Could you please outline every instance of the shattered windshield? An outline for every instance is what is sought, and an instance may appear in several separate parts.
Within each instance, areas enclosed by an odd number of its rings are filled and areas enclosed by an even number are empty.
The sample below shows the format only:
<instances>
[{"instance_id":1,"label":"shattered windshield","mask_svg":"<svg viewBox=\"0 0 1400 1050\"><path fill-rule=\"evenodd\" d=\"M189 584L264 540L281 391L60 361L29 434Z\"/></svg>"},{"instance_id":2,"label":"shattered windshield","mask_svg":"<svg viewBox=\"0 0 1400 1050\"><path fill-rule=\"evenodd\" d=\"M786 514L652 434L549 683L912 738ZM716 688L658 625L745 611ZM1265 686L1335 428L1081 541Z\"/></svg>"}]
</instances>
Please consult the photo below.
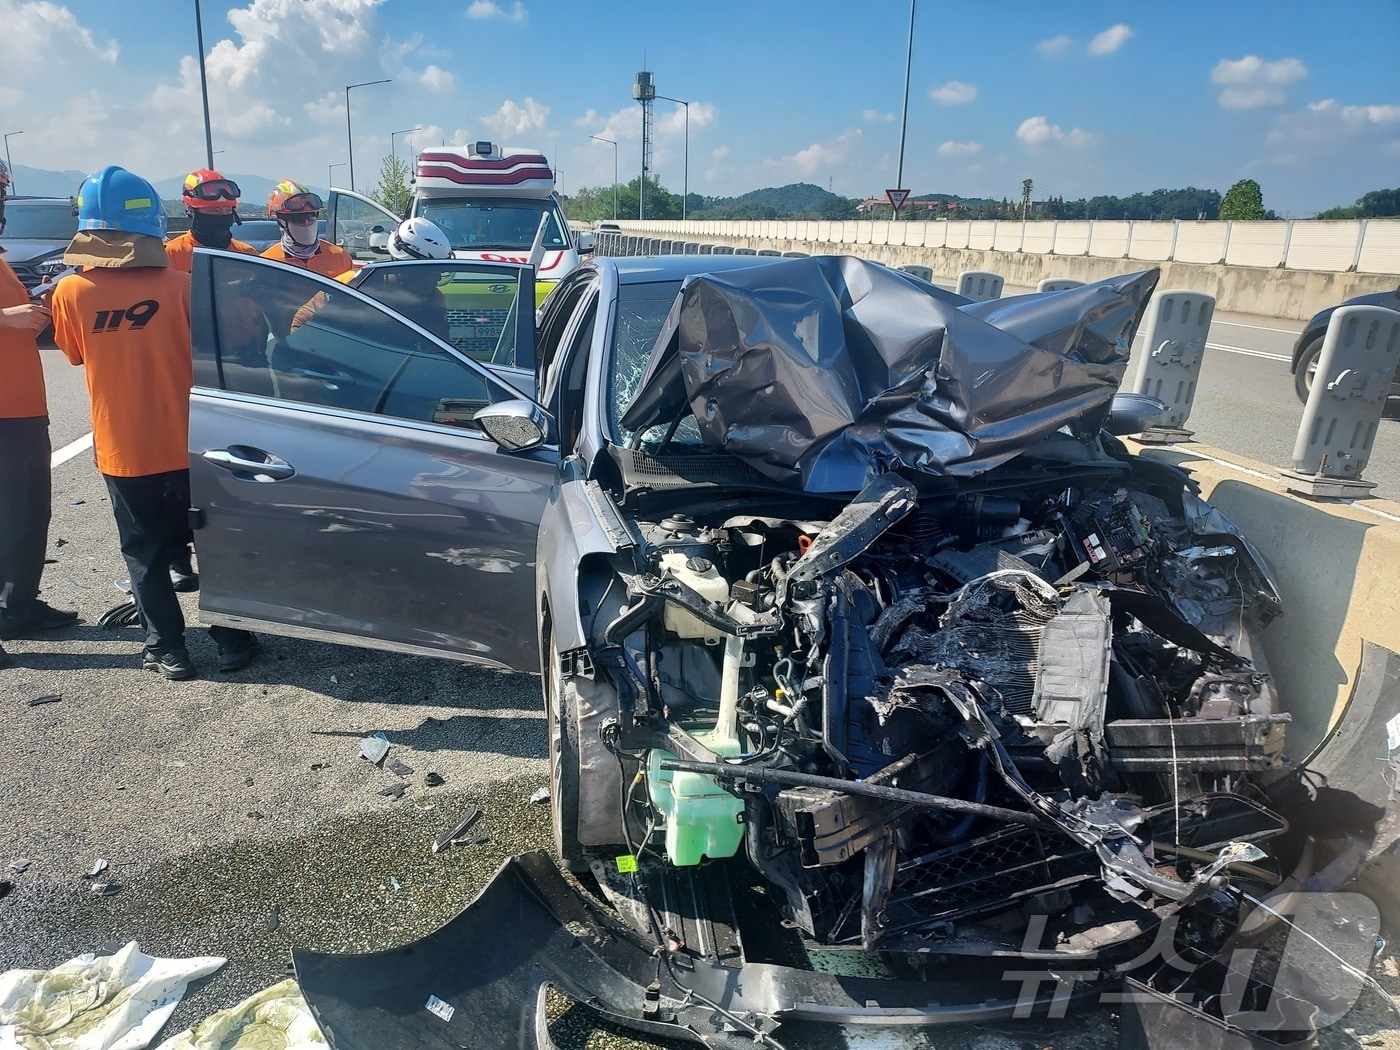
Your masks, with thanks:
<instances>
[{"instance_id":1,"label":"shattered windshield","mask_svg":"<svg viewBox=\"0 0 1400 1050\"><path fill-rule=\"evenodd\" d=\"M619 425L619 420L640 388L655 341L664 324L681 286L679 281L621 284L611 351L612 366L609 374L608 419L610 433L615 441L624 442L628 436ZM701 439L692 419L688 420L673 439L685 443L699 443Z\"/></svg>"}]
</instances>

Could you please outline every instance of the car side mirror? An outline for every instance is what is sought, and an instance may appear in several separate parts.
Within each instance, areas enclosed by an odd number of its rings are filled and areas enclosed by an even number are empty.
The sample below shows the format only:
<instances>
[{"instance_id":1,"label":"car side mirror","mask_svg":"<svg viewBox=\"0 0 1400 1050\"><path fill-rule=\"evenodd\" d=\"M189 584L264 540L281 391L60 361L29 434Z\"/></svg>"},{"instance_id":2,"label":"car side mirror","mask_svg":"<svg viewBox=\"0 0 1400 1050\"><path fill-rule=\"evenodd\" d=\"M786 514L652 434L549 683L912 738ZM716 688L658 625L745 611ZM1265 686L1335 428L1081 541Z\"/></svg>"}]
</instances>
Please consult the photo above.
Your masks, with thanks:
<instances>
[{"instance_id":1,"label":"car side mirror","mask_svg":"<svg viewBox=\"0 0 1400 1050\"><path fill-rule=\"evenodd\" d=\"M388 243L389 237L388 233L382 226L376 225L368 233L368 246L370 250L378 254L388 254Z\"/></svg>"},{"instance_id":2,"label":"car side mirror","mask_svg":"<svg viewBox=\"0 0 1400 1050\"><path fill-rule=\"evenodd\" d=\"M595 234L589 232L583 232L578 235L578 251L581 253L589 253L594 251L596 246Z\"/></svg>"},{"instance_id":3,"label":"car side mirror","mask_svg":"<svg viewBox=\"0 0 1400 1050\"><path fill-rule=\"evenodd\" d=\"M489 405L476 413L474 420L484 433L505 451L512 452L526 451L540 446L545 442L548 432L548 415L541 407L526 399L513 399Z\"/></svg>"},{"instance_id":4,"label":"car side mirror","mask_svg":"<svg viewBox=\"0 0 1400 1050\"><path fill-rule=\"evenodd\" d=\"M1141 433L1153 425L1167 409L1167 404L1156 398L1135 392L1119 392L1113 396L1110 413L1104 429L1114 436L1122 436Z\"/></svg>"}]
</instances>

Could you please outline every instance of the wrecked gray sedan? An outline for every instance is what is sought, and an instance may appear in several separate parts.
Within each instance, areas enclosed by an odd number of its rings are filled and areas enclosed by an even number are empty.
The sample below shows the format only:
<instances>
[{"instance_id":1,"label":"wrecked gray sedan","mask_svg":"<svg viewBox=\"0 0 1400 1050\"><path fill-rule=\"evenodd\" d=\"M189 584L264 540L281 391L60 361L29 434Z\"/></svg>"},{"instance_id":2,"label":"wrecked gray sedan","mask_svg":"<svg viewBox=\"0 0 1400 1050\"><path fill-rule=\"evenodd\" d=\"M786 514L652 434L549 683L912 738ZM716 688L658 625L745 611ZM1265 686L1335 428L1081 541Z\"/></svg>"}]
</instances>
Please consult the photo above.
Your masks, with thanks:
<instances>
[{"instance_id":1,"label":"wrecked gray sedan","mask_svg":"<svg viewBox=\"0 0 1400 1050\"><path fill-rule=\"evenodd\" d=\"M1177 468L1133 456L1117 438L1150 422L1141 400L1114 399L1156 270L1055 293L975 305L877 264L851 259L675 259L595 260L552 292L530 351L524 325L510 334L517 368L486 375L468 444L490 460L493 489L476 506L440 451L434 499L455 485L467 529L488 514L501 584L486 600L498 618L472 642L442 631L444 653L521 667L521 627L536 623L550 743L555 851L570 880L543 854L513 859L455 921L425 941L369 957L296 956L298 980L335 1047L549 1047L544 994L551 987L624 1026L710 1046L811 1046L811 1025L907 1032L954 1021L1061 1015L1071 1001L1130 986L1144 1040L1182 1016L1249 1040L1225 1015L1219 957L1235 941L1243 903L1266 896L1291 868L1270 786L1286 776L1287 712L1281 711L1257 638L1281 604L1262 559ZM311 619L225 612L213 620L307 634ZM1306 1040L1315 1015L1302 1003L1271 1025L1274 1042ZM315 635L389 644L367 621L340 628L327 616ZM364 543L377 507L361 501L352 531ZM430 549L426 557L481 573L478 549L455 562ZM529 572L535 609L510 604ZM393 382L368 403L393 402Z\"/></svg>"}]
</instances>

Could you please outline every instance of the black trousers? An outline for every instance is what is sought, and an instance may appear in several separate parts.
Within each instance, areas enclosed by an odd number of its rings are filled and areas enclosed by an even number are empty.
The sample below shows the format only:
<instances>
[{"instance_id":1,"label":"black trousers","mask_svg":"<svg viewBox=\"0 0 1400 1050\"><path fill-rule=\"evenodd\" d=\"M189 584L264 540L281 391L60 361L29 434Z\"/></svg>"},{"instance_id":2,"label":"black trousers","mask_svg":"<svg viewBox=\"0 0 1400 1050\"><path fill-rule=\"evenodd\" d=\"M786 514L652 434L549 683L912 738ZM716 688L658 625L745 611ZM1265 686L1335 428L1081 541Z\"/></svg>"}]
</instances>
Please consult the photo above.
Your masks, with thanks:
<instances>
[{"instance_id":1,"label":"black trousers","mask_svg":"<svg viewBox=\"0 0 1400 1050\"><path fill-rule=\"evenodd\" d=\"M117 526L122 553L129 572L132 593L146 633L146 649L161 655L185 647L183 614L169 575L171 563L187 556L190 533L187 512L190 502L188 469L157 474L132 477L104 476ZM220 648L245 646L252 637L247 631L213 625L208 632Z\"/></svg>"},{"instance_id":2,"label":"black trousers","mask_svg":"<svg viewBox=\"0 0 1400 1050\"><path fill-rule=\"evenodd\" d=\"M51 513L51 449L48 417L0 418L0 605L13 615L24 615L36 600L44 564Z\"/></svg>"}]
</instances>

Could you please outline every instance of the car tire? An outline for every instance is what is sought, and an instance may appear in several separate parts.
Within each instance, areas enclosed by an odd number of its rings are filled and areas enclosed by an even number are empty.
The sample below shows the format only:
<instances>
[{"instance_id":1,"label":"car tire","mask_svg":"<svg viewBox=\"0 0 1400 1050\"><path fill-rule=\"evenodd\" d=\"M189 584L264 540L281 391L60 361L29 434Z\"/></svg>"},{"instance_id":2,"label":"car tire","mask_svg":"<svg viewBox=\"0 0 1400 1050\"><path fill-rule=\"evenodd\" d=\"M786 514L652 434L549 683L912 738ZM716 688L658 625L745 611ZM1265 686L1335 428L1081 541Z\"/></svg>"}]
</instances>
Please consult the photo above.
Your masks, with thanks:
<instances>
[{"instance_id":1,"label":"car tire","mask_svg":"<svg viewBox=\"0 0 1400 1050\"><path fill-rule=\"evenodd\" d=\"M578 700L576 686L564 678L560 657L550 637L546 649L547 659L544 687L549 753L551 822L555 852L560 862L568 871L581 872L589 868L585 852L578 839L580 754L579 745Z\"/></svg>"},{"instance_id":2,"label":"car tire","mask_svg":"<svg viewBox=\"0 0 1400 1050\"><path fill-rule=\"evenodd\" d=\"M1304 348L1297 361L1294 375L1295 391L1300 401L1306 405L1308 399L1323 345L1323 335L1318 335Z\"/></svg>"}]
</instances>

